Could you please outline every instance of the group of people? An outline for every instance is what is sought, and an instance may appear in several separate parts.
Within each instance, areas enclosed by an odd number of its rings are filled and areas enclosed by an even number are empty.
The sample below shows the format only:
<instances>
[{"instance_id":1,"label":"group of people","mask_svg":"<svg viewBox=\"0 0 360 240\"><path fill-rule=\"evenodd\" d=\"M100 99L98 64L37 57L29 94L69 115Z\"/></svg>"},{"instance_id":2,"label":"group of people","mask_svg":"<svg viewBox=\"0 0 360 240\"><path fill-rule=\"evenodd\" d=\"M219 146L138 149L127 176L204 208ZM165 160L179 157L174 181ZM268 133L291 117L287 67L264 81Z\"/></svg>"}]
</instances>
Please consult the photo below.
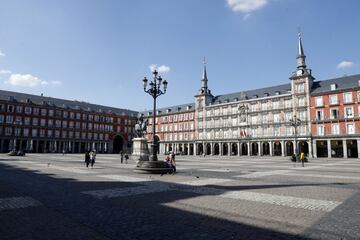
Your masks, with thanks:
<instances>
[{"instance_id":1,"label":"group of people","mask_svg":"<svg viewBox=\"0 0 360 240\"><path fill-rule=\"evenodd\" d=\"M85 163L87 168L88 168L90 164L91 167L93 167L95 162L96 156L96 150L92 150L94 151L86 151L85 154Z\"/></svg>"},{"instance_id":2,"label":"group of people","mask_svg":"<svg viewBox=\"0 0 360 240\"><path fill-rule=\"evenodd\" d=\"M128 162L129 157L127 153L124 154L122 150L120 153L121 165L124 161L125 160L126 165Z\"/></svg>"},{"instance_id":3,"label":"group of people","mask_svg":"<svg viewBox=\"0 0 360 240\"><path fill-rule=\"evenodd\" d=\"M172 173L175 174L176 170L175 154L173 152L171 153L170 154L166 156L165 161L167 163L168 167L172 169Z\"/></svg>"}]
</instances>

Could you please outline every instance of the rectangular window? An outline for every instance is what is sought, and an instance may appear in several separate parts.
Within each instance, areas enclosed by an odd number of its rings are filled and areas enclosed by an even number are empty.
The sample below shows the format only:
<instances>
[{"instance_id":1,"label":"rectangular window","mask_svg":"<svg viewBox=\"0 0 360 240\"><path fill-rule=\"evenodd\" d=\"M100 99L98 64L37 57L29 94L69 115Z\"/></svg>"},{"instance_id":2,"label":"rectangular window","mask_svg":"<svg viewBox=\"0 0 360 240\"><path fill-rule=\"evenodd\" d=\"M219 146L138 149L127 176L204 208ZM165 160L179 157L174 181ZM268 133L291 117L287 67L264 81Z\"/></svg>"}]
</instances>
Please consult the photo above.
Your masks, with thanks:
<instances>
[{"instance_id":1,"label":"rectangular window","mask_svg":"<svg viewBox=\"0 0 360 240\"><path fill-rule=\"evenodd\" d=\"M31 114L31 109L32 111L31 107L25 107L25 114Z\"/></svg>"},{"instance_id":2,"label":"rectangular window","mask_svg":"<svg viewBox=\"0 0 360 240\"><path fill-rule=\"evenodd\" d=\"M315 105L316 107L320 107L323 106L323 97L321 96L317 97L315 99Z\"/></svg>"},{"instance_id":3,"label":"rectangular window","mask_svg":"<svg viewBox=\"0 0 360 240\"><path fill-rule=\"evenodd\" d=\"M285 121L287 121L287 122L291 120L292 118L292 113L290 112L286 112L285 115Z\"/></svg>"},{"instance_id":4,"label":"rectangular window","mask_svg":"<svg viewBox=\"0 0 360 240\"><path fill-rule=\"evenodd\" d=\"M37 137L37 129L32 128L32 137Z\"/></svg>"},{"instance_id":5,"label":"rectangular window","mask_svg":"<svg viewBox=\"0 0 360 240\"><path fill-rule=\"evenodd\" d=\"M280 127L274 127L274 135L276 136L280 136Z\"/></svg>"},{"instance_id":6,"label":"rectangular window","mask_svg":"<svg viewBox=\"0 0 360 240\"><path fill-rule=\"evenodd\" d=\"M29 135L29 129L28 128L24 128L23 136L24 135L26 137L30 136Z\"/></svg>"},{"instance_id":7,"label":"rectangular window","mask_svg":"<svg viewBox=\"0 0 360 240\"><path fill-rule=\"evenodd\" d=\"M52 117L54 116L54 110L49 110L49 114L48 115Z\"/></svg>"},{"instance_id":8,"label":"rectangular window","mask_svg":"<svg viewBox=\"0 0 360 240\"><path fill-rule=\"evenodd\" d=\"M298 98L298 106L300 107L304 107L305 105L305 98Z\"/></svg>"},{"instance_id":9,"label":"rectangular window","mask_svg":"<svg viewBox=\"0 0 360 240\"><path fill-rule=\"evenodd\" d=\"M330 109L330 118L333 119L338 119L339 115L338 109Z\"/></svg>"},{"instance_id":10,"label":"rectangular window","mask_svg":"<svg viewBox=\"0 0 360 240\"><path fill-rule=\"evenodd\" d=\"M329 103L330 105L334 105L338 104L338 96L336 95L330 95L329 98Z\"/></svg>"},{"instance_id":11,"label":"rectangular window","mask_svg":"<svg viewBox=\"0 0 360 240\"><path fill-rule=\"evenodd\" d=\"M21 106L16 106L16 112L18 113L22 113L22 111L23 107Z\"/></svg>"},{"instance_id":12,"label":"rectangular window","mask_svg":"<svg viewBox=\"0 0 360 240\"><path fill-rule=\"evenodd\" d=\"M11 124L13 123L13 116L11 115L7 115L6 118L6 123Z\"/></svg>"},{"instance_id":13,"label":"rectangular window","mask_svg":"<svg viewBox=\"0 0 360 240\"><path fill-rule=\"evenodd\" d=\"M347 133L350 134L355 134L355 131L354 124L348 124L346 125L347 129Z\"/></svg>"},{"instance_id":14,"label":"rectangular window","mask_svg":"<svg viewBox=\"0 0 360 240\"><path fill-rule=\"evenodd\" d=\"M40 122L41 127L42 126L46 126L46 119L41 119Z\"/></svg>"},{"instance_id":15,"label":"rectangular window","mask_svg":"<svg viewBox=\"0 0 360 240\"><path fill-rule=\"evenodd\" d=\"M297 93L304 93L304 83L300 84L298 84L296 85L296 89Z\"/></svg>"},{"instance_id":16,"label":"rectangular window","mask_svg":"<svg viewBox=\"0 0 360 240\"><path fill-rule=\"evenodd\" d=\"M332 134L334 135L338 135L339 133L339 124L332 124Z\"/></svg>"},{"instance_id":17,"label":"rectangular window","mask_svg":"<svg viewBox=\"0 0 360 240\"><path fill-rule=\"evenodd\" d=\"M14 112L14 106L12 105L8 105L7 108L7 112L12 112L10 113Z\"/></svg>"},{"instance_id":18,"label":"rectangular window","mask_svg":"<svg viewBox=\"0 0 360 240\"><path fill-rule=\"evenodd\" d=\"M353 101L352 96L352 92L346 92L348 93L344 93L344 103L352 103Z\"/></svg>"},{"instance_id":19,"label":"rectangular window","mask_svg":"<svg viewBox=\"0 0 360 240\"><path fill-rule=\"evenodd\" d=\"M320 136L324 136L325 132L324 130L324 126L322 125L318 125L317 128L317 134Z\"/></svg>"},{"instance_id":20,"label":"rectangular window","mask_svg":"<svg viewBox=\"0 0 360 240\"><path fill-rule=\"evenodd\" d=\"M279 107L279 101L274 101L273 104L273 109L278 109Z\"/></svg>"},{"instance_id":21,"label":"rectangular window","mask_svg":"<svg viewBox=\"0 0 360 240\"><path fill-rule=\"evenodd\" d=\"M346 107L344 108L345 118L353 118L354 116L353 111L353 107Z\"/></svg>"},{"instance_id":22,"label":"rectangular window","mask_svg":"<svg viewBox=\"0 0 360 240\"><path fill-rule=\"evenodd\" d=\"M317 110L316 113L316 119L319 120L323 120L324 119L323 114L323 110Z\"/></svg>"},{"instance_id":23,"label":"rectangular window","mask_svg":"<svg viewBox=\"0 0 360 240\"><path fill-rule=\"evenodd\" d=\"M273 115L274 119L274 123L278 123L280 119L279 116L279 114L277 113Z\"/></svg>"},{"instance_id":24,"label":"rectangular window","mask_svg":"<svg viewBox=\"0 0 360 240\"><path fill-rule=\"evenodd\" d=\"M291 99L287 99L289 100L285 100L285 107L287 108L291 108L292 106L292 104Z\"/></svg>"},{"instance_id":25,"label":"rectangular window","mask_svg":"<svg viewBox=\"0 0 360 240\"><path fill-rule=\"evenodd\" d=\"M47 114L47 109L41 109L41 114L42 116L46 116Z\"/></svg>"},{"instance_id":26,"label":"rectangular window","mask_svg":"<svg viewBox=\"0 0 360 240\"><path fill-rule=\"evenodd\" d=\"M39 119L38 118L34 118L32 119L32 123L34 126L38 126L39 122Z\"/></svg>"},{"instance_id":27,"label":"rectangular window","mask_svg":"<svg viewBox=\"0 0 360 240\"><path fill-rule=\"evenodd\" d=\"M0 123L3 123L4 121L4 115L0 115Z\"/></svg>"},{"instance_id":28,"label":"rectangular window","mask_svg":"<svg viewBox=\"0 0 360 240\"><path fill-rule=\"evenodd\" d=\"M39 108L34 108L33 111L34 116L35 115L39 115Z\"/></svg>"}]
</instances>

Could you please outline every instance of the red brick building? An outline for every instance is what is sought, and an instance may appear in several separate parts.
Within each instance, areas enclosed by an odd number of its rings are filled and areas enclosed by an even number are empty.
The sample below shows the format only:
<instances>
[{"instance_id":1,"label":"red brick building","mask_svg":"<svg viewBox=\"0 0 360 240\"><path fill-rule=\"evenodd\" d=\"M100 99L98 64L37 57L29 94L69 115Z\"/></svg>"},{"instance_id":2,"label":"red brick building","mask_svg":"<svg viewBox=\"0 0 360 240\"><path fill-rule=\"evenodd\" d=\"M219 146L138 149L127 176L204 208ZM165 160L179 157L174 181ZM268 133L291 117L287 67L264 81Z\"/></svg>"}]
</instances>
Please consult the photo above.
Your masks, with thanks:
<instances>
[{"instance_id":1,"label":"red brick building","mask_svg":"<svg viewBox=\"0 0 360 240\"><path fill-rule=\"evenodd\" d=\"M194 104L184 104L180 105L171 107L163 108L157 110L156 125L156 141L159 143L157 148L159 153L164 153L172 151L176 153L188 155L194 155L195 147L193 143L195 138L195 115ZM153 125L152 112L147 112L145 114L149 121L146 138L150 141L152 141L152 127Z\"/></svg>"},{"instance_id":2,"label":"red brick building","mask_svg":"<svg viewBox=\"0 0 360 240\"><path fill-rule=\"evenodd\" d=\"M0 152L7 152L14 149L21 149L30 152L36 152L40 153L49 152L64 152L78 153L93 149L105 153L117 153L122 150L126 151L130 146L133 135L137 112L128 110L103 106L77 101L72 101L61 99L0 90Z\"/></svg>"},{"instance_id":3,"label":"red brick building","mask_svg":"<svg viewBox=\"0 0 360 240\"><path fill-rule=\"evenodd\" d=\"M342 157L346 158L351 157L359 157L360 143L359 136L360 138L360 75L345 77L324 81L315 82L313 88L311 96L310 111L312 121L311 128L313 139L313 143L314 153L316 157Z\"/></svg>"}]
</instances>

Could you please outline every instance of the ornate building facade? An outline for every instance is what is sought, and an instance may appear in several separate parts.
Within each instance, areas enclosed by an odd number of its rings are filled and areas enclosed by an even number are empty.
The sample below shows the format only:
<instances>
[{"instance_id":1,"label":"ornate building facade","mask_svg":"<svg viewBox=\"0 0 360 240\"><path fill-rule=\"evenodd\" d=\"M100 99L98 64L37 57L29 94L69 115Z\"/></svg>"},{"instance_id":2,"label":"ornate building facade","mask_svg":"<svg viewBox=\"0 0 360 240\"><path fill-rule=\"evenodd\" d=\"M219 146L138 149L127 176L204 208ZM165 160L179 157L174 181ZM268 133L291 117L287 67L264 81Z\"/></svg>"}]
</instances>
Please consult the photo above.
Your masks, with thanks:
<instances>
[{"instance_id":1,"label":"ornate building facade","mask_svg":"<svg viewBox=\"0 0 360 240\"><path fill-rule=\"evenodd\" d=\"M317 114L316 109L326 106L315 106L316 100L320 97L328 100L330 94L328 88L334 80L315 81L311 69L307 68L301 36L299 33L295 71L291 74L289 83L265 88L214 96L208 86L208 79L206 65L204 64L201 86L195 98L195 103L186 105L195 107L190 112L195 116L194 122L194 132L188 132L182 128L172 129L170 134L162 134L170 129L165 130L169 119L167 108L159 109L157 121L159 152L164 153L171 151L182 154L193 155L232 155L261 156L265 155L272 156L290 156L297 153L303 152L307 155L313 157L331 156L358 157L357 150L360 146L358 133L360 133L357 121L359 116L360 110L356 102L347 102L345 107L337 110L339 115L348 114L343 120L337 119L316 119ZM340 78L335 81L341 88L336 90L340 93L338 99L342 100L346 95L349 100L349 90L353 99L357 99L360 93L358 93L360 76L356 76ZM330 132L331 127L338 130L344 135L323 135ZM342 154L336 151L331 150L333 144L337 144L337 149L342 148ZM178 109L182 115L183 105L178 105L168 109ZM325 118L334 109L323 109ZM185 134L194 134L185 140L178 137ZM151 118L151 111L146 115ZM330 140L334 137L341 140ZM324 130L319 134L321 126ZM324 145L326 150L324 155Z\"/></svg>"}]
</instances>

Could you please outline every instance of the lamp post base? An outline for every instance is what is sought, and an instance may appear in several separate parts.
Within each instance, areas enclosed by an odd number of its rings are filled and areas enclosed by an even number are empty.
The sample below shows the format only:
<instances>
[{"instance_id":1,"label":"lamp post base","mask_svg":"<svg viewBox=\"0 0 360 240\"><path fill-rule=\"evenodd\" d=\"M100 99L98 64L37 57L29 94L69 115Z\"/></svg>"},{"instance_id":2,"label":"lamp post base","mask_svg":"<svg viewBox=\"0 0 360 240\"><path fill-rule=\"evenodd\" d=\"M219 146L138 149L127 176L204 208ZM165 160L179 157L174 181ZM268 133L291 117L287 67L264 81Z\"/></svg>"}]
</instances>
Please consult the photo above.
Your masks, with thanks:
<instances>
[{"instance_id":1,"label":"lamp post base","mask_svg":"<svg viewBox=\"0 0 360 240\"><path fill-rule=\"evenodd\" d=\"M170 168L166 162L162 161L139 161L134 171L146 173L158 174L162 174L172 172L172 168Z\"/></svg>"}]
</instances>

